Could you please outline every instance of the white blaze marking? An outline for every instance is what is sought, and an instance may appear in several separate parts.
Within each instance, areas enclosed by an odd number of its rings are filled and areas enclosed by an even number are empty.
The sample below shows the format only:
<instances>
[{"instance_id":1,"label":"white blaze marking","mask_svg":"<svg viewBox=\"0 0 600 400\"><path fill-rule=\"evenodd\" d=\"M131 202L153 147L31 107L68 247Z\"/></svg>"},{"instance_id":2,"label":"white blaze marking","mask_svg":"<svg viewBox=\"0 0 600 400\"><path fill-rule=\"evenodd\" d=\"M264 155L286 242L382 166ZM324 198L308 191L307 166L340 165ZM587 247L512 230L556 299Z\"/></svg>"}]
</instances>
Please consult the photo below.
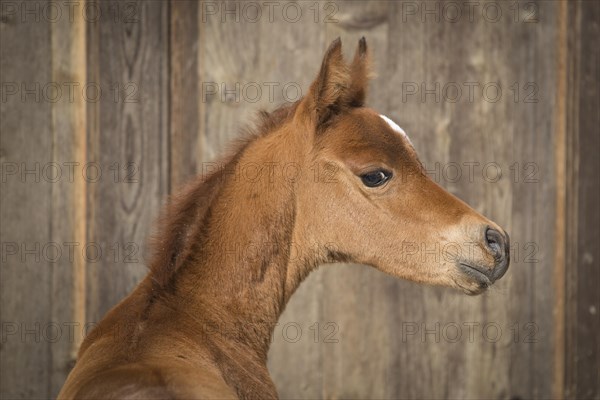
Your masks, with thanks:
<instances>
[{"instance_id":1,"label":"white blaze marking","mask_svg":"<svg viewBox=\"0 0 600 400\"><path fill-rule=\"evenodd\" d=\"M384 115L380 115L381 118L396 132L400 134L408 140L411 145L413 144L410 140L410 139L404 130L393 121L391 119Z\"/></svg>"}]
</instances>

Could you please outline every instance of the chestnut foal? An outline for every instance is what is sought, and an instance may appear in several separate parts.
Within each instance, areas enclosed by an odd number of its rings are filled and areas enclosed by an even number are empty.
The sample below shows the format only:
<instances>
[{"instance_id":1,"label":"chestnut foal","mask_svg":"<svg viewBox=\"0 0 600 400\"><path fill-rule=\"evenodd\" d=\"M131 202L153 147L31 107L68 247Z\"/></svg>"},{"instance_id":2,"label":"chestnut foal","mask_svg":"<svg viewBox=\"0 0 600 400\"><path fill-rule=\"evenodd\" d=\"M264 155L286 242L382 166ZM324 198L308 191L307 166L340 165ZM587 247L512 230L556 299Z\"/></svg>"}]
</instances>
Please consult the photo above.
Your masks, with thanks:
<instances>
[{"instance_id":1,"label":"chestnut foal","mask_svg":"<svg viewBox=\"0 0 600 400\"><path fill-rule=\"evenodd\" d=\"M340 39L334 41L326 52L321 68L307 95L294 104L263 115L256 133L250 136L220 170L193 183L173 198L162 218L149 273L132 294L111 310L82 344L77 362L58 398L120 399L277 398L277 393L266 366L268 348L274 327L288 300L305 277L320 264L346 262L366 264L399 278L458 288L471 295L482 292L505 273L509 263L509 244L506 232L428 178L405 132L388 118L363 105L368 82L368 58L364 37L351 64L343 61ZM434 247L441 253L429 258Z\"/></svg>"}]
</instances>

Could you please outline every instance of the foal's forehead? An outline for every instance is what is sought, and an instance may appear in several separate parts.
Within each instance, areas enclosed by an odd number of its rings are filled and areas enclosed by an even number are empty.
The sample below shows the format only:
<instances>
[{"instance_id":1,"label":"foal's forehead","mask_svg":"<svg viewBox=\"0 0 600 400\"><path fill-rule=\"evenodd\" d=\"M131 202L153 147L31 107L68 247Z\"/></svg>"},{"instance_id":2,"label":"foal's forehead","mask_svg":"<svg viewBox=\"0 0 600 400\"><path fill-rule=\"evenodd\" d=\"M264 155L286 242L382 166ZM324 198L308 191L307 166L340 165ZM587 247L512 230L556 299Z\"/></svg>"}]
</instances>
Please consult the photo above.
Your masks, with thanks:
<instances>
[{"instance_id":1,"label":"foal's forehead","mask_svg":"<svg viewBox=\"0 0 600 400\"><path fill-rule=\"evenodd\" d=\"M337 133L330 135L325 135L325 140L332 141L332 149L337 149L343 159L350 157L374 161L379 159L392 165L398 162L412 162L418 160L415 150L404 130L389 118L380 114L373 109L360 107L352 110L345 115L339 117L332 130Z\"/></svg>"},{"instance_id":2,"label":"foal's forehead","mask_svg":"<svg viewBox=\"0 0 600 400\"><path fill-rule=\"evenodd\" d=\"M397 124L392 120L386 116L382 114L380 114L380 116L388 125L393 131L399 134L405 138L412 144L409 137L408 136L404 130Z\"/></svg>"},{"instance_id":3,"label":"foal's forehead","mask_svg":"<svg viewBox=\"0 0 600 400\"><path fill-rule=\"evenodd\" d=\"M353 114L353 119L361 122L352 124L357 127L360 131L359 133L371 139L378 139L386 141L406 144L407 142L412 147L412 143L406 132L394 121L386 115L381 114L374 110L369 108L359 108Z\"/></svg>"}]
</instances>

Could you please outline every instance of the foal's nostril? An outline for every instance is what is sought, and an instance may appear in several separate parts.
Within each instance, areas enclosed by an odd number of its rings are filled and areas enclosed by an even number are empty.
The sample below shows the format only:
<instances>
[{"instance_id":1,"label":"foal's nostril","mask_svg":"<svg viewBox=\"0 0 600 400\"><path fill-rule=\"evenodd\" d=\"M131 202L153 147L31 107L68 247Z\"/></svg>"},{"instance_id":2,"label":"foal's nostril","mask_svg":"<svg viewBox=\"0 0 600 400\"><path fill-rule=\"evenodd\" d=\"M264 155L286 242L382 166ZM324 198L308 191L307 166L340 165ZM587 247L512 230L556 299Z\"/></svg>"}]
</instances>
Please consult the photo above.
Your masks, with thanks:
<instances>
[{"instance_id":1,"label":"foal's nostril","mask_svg":"<svg viewBox=\"0 0 600 400\"><path fill-rule=\"evenodd\" d=\"M505 254L505 241L504 237L501 233L494 229L488 228L485 233L485 239L487 246L491 252L495 259L500 259L504 258Z\"/></svg>"}]
</instances>

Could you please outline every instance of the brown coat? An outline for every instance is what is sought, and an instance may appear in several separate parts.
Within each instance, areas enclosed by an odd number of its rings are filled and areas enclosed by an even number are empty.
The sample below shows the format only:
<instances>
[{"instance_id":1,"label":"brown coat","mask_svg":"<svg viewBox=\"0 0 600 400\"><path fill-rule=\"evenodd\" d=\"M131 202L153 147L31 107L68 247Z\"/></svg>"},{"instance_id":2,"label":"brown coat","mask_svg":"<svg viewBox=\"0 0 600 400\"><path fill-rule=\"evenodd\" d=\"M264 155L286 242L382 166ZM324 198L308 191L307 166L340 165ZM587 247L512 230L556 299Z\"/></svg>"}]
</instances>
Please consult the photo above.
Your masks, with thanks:
<instances>
[{"instance_id":1,"label":"brown coat","mask_svg":"<svg viewBox=\"0 0 600 400\"><path fill-rule=\"evenodd\" d=\"M360 40L355 58L349 65L343 60L339 38L327 50L319 73L306 97L291 106L283 107L270 114L263 113L258 128L223 163L222 169L205 178L201 177L172 198L159 223L149 274L128 297L110 311L82 345L78 360L58 397L62 399L87 398L141 399L158 398L277 398L277 393L266 366L268 347L277 320L299 283L318 265L341 261L367 264L400 278L458 288L469 294L480 293L504 274L508 266L508 238L502 229L428 179L412 145L401 129L364 105L368 80L368 57L365 39Z\"/></svg>"}]
</instances>

